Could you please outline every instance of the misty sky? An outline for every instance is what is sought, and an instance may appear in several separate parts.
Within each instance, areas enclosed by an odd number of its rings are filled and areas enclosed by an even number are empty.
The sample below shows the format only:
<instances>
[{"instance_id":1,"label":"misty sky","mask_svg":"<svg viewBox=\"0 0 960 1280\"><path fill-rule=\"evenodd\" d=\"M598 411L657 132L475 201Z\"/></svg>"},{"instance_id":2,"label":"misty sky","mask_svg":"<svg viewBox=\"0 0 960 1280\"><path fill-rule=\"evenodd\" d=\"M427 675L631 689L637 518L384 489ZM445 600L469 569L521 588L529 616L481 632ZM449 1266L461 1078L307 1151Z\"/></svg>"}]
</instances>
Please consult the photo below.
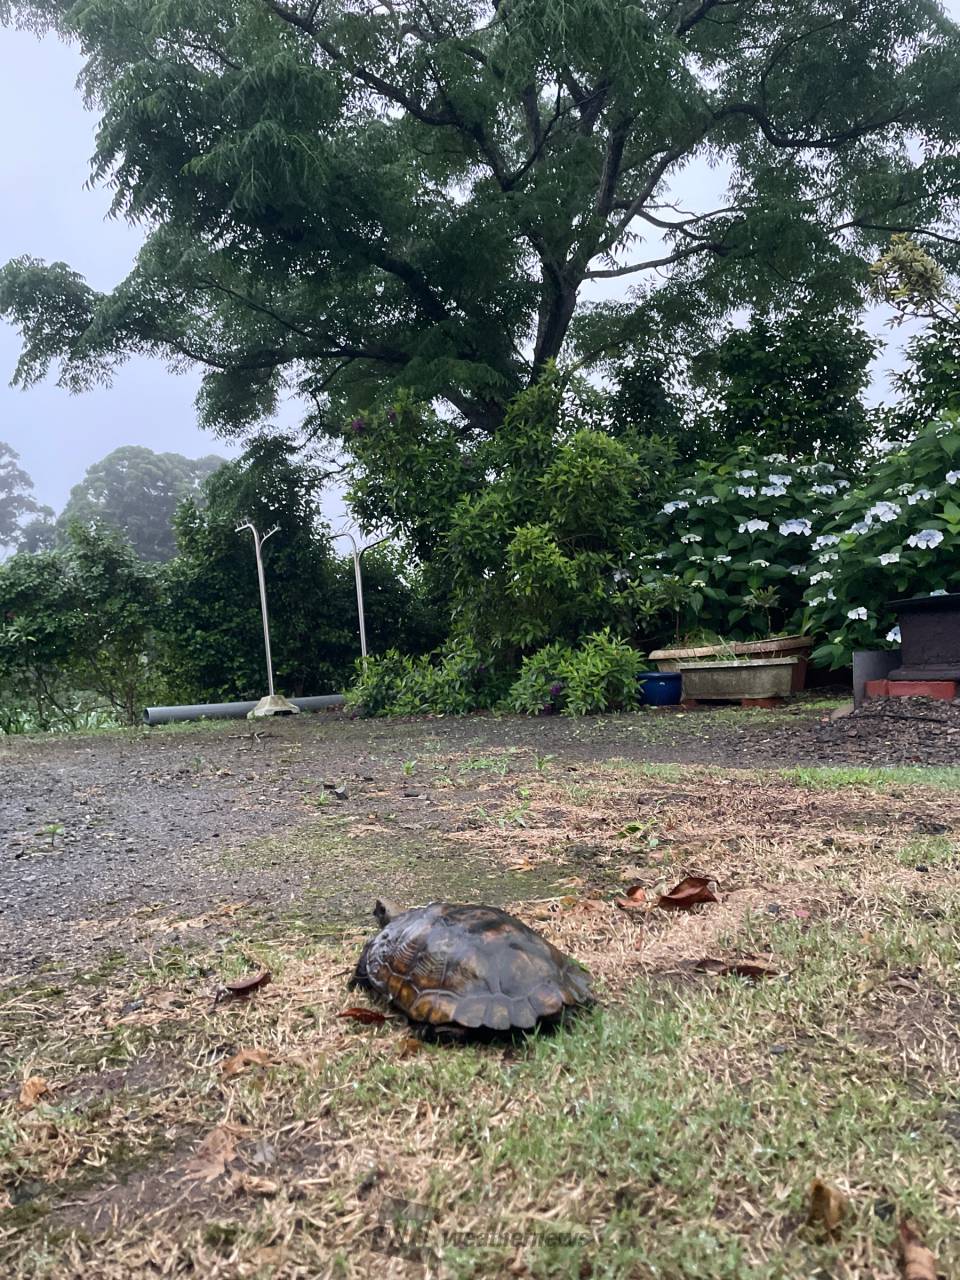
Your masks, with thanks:
<instances>
[{"instance_id":1,"label":"misty sky","mask_svg":"<svg viewBox=\"0 0 960 1280\"><path fill-rule=\"evenodd\" d=\"M107 218L109 190L85 188L96 116L85 111L75 84L81 61L78 52L49 36L39 41L29 33L0 29L0 116L6 123L0 181L0 263L23 254L69 264L97 288L109 289L126 275L142 239L141 230ZM0 437L20 452L22 464L34 480L37 498L59 511L87 466L122 444L140 444L193 456L214 452L229 455L237 450L197 427L193 403L200 375L171 375L161 361L131 360L117 375L112 386L73 397L48 381L25 392L7 387L20 349L16 332L0 322ZM873 397L882 396L887 385L883 371L895 357L890 351L879 361ZM325 505L329 519L338 520L343 509L339 498L331 494ZM690 176L711 185L717 181L704 167ZM950 0L945 9L960 19L960 0Z\"/></svg>"}]
</instances>

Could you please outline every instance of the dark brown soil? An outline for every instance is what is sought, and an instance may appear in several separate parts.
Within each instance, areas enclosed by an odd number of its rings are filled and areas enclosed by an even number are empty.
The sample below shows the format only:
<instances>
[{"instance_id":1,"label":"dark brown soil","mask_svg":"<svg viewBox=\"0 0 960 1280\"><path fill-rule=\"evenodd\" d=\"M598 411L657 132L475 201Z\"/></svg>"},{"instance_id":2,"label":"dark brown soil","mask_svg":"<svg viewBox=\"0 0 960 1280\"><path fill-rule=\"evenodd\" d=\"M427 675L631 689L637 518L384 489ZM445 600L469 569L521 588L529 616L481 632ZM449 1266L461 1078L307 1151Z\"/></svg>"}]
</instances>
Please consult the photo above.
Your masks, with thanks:
<instances>
[{"instance_id":1,"label":"dark brown soil","mask_svg":"<svg viewBox=\"0 0 960 1280\"><path fill-rule=\"evenodd\" d=\"M330 714L274 722L254 730L244 721L119 734L0 740L0 973L8 976L96 963L136 942L153 948L182 942L208 925L202 917L232 902L266 914L305 913L317 920L357 922L386 875L426 894L460 876L463 883L482 883L488 900L510 900L512 887L489 855L446 840L482 808L490 779L609 760L778 768L798 764L951 764L960 762L960 705L914 701L909 706L873 704L844 719L829 720L829 707L800 703L775 711L668 711L583 719L476 716L369 722ZM189 922L171 933L161 922L168 916Z\"/></svg>"}]
</instances>

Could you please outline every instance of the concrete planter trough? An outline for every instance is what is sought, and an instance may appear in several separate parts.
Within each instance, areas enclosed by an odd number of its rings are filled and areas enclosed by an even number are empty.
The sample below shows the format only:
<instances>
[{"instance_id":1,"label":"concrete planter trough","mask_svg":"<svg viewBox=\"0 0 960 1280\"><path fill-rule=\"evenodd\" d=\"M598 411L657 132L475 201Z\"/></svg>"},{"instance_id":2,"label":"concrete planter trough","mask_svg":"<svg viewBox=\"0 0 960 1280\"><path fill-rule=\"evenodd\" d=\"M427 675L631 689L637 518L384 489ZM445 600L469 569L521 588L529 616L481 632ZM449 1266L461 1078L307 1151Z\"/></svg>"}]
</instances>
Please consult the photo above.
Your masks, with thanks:
<instances>
[{"instance_id":1,"label":"concrete planter trough","mask_svg":"<svg viewBox=\"0 0 960 1280\"><path fill-rule=\"evenodd\" d=\"M735 642L728 645L710 645L690 647L672 647L654 651L649 656L661 671L681 670L682 664L694 662L698 659L724 659L729 656L738 659L747 659L751 661L788 658L795 661L791 669L791 687L789 692L800 692L805 688L808 656L813 646L812 637L796 635L751 642Z\"/></svg>"},{"instance_id":2,"label":"concrete planter trough","mask_svg":"<svg viewBox=\"0 0 960 1280\"><path fill-rule=\"evenodd\" d=\"M711 662L697 662L681 661L678 665L683 678L683 701L765 701L785 697L791 693L794 670L798 660L795 656L746 660L722 660Z\"/></svg>"}]
</instances>

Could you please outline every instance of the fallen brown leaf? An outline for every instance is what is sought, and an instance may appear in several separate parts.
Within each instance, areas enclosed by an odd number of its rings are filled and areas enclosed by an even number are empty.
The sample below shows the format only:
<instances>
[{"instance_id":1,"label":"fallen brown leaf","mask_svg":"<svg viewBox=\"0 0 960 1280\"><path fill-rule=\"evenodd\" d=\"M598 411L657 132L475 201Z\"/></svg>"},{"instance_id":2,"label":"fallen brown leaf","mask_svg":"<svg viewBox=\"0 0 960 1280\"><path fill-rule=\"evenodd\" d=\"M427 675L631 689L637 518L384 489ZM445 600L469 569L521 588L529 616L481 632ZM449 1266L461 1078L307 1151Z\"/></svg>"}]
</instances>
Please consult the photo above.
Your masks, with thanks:
<instances>
[{"instance_id":1,"label":"fallen brown leaf","mask_svg":"<svg viewBox=\"0 0 960 1280\"><path fill-rule=\"evenodd\" d=\"M378 1011L361 1007L349 1007L337 1013L337 1017L354 1020L367 1025L376 1025L383 1024L386 1020L386 1016Z\"/></svg>"},{"instance_id":2,"label":"fallen brown leaf","mask_svg":"<svg viewBox=\"0 0 960 1280\"><path fill-rule=\"evenodd\" d=\"M34 1107L41 1097L50 1093L51 1091L46 1079L40 1076L30 1076L23 1081L19 1095L19 1105L29 1108Z\"/></svg>"},{"instance_id":3,"label":"fallen brown leaf","mask_svg":"<svg viewBox=\"0 0 960 1280\"><path fill-rule=\"evenodd\" d=\"M810 1208L806 1224L811 1226L818 1225L824 1227L831 1235L837 1231L846 1213L848 1204L847 1197L838 1188L815 1177L810 1183Z\"/></svg>"},{"instance_id":4,"label":"fallen brown leaf","mask_svg":"<svg viewBox=\"0 0 960 1280\"><path fill-rule=\"evenodd\" d=\"M222 1062L221 1068L222 1074L226 1077L232 1077L242 1073L250 1066L267 1066L272 1060L272 1055L265 1050L249 1049L242 1049Z\"/></svg>"},{"instance_id":5,"label":"fallen brown leaf","mask_svg":"<svg viewBox=\"0 0 960 1280\"><path fill-rule=\"evenodd\" d=\"M699 961L693 966L696 971L713 973L719 976L737 976L755 981L771 977L779 976L780 971L770 960L757 956L752 956L731 960L725 960L708 956Z\"/></svg>"},{"instance_id":6,"label":"fallen brown leaf","mask_svg":"<svg viewBox=\"0 0 960 1280\"><path fill-rule=\"evenodd\" d=\"M645 911L649 909L649 905L646 899L646 893L644 887L639 884L632 884L626 891L624 896L615 900L616 906L622 910L629 911Z\"/></svg>"},{"instance_id":7,"label":"fallen brown leaf","mask_svg":"<svg viewBox=\"0 0 960 1280\"><path fill-rule=\"evenodd\" d=\"M230 1183L230 1190L236 1195L253 1195L265 1197L275 1196L280 1191L280 1184L276 1179L239 1172L232 1176Z\"/></svg>"},{"instance_id":8,"label":"fallen brown leaf","mask_svg":"<svg viewBox=\"0 0 960 1280\"><path fill-rule=\"evenodd\" d=\"M898 1249L904 1280L937 1280L937 1261L931 1250L927 1248L909 1220L903 1220L900 1224L898 1236Z\"/></svg>"},{"instance_id":9,"label":"fallen brown leaf","mask_svg":"<svg viewBox=\"0 0 960 1280\"><path fill-rule=\"evenodd\" d=\"M233 1160L236 1154L235 1130L226 1126L218 1126L212 1130L200 1144L195 1154L185 1165L183 1178L211 1182L225 1173L227 1165Z\"/></svg>"},{"instance_id":10,"label":"fallen brown leaf","mask_svg":"<svg viewBox=\"0 0 960 1280\"><path fill-rule=\"evenodd\" d=\"M656 905L665 909L686 910L703 903L718 902L718 898L711 887L715 882L699 876L688 876L668 893L660 896Z\"/></svg>"},{"instance_id":11,"label":"fallen brown leaf","mask_svg":"<svg viewBox=\"0 0 960 1280\"><path fill-rule=\"evenodd\" d=\"M400 1042L397 1049L397 1057L404 1059L412 1057L424 1051L426 1047L423 1041L413 1037L405 1037Z\"/></svg>"},{"instance_id":12,"label":"fallen brown leaf","mask_svg":"<svg viewBox=\"0 0 960 1280\"><path fill-rule=\"evenodd\" d=\"M272 979L272 974L267 970L262 970L254 974L225 983L224 988L229 995L236 997L244 997L256 990L268 984Z\"/></svg>"}]
</instances>

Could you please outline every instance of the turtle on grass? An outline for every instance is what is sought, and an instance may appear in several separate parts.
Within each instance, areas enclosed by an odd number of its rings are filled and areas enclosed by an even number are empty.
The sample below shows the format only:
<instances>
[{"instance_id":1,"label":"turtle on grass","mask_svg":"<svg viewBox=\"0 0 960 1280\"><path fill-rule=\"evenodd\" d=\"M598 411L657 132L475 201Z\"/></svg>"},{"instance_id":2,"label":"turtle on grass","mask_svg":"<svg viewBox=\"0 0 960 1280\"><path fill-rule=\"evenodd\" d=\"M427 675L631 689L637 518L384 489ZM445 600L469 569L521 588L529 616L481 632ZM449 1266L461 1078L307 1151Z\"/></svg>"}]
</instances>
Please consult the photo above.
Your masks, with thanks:
<instances>
[{"instance_id":1,"label":"turtle on grass","mask_svg":"<svg viewBox=\"0 0 960 1280\"><path fill-rule=\"evenodd\" d=\"M365 945L350 983L385 997L424 1032L455 1037L467 1031L504 1033L558 1022L566 1011L592 1003L594 998L587 971L518 919L501 910L485 906L436 903L407 911L380 899L373 912L382 929Z\"/></svg>"}]
</instances>

